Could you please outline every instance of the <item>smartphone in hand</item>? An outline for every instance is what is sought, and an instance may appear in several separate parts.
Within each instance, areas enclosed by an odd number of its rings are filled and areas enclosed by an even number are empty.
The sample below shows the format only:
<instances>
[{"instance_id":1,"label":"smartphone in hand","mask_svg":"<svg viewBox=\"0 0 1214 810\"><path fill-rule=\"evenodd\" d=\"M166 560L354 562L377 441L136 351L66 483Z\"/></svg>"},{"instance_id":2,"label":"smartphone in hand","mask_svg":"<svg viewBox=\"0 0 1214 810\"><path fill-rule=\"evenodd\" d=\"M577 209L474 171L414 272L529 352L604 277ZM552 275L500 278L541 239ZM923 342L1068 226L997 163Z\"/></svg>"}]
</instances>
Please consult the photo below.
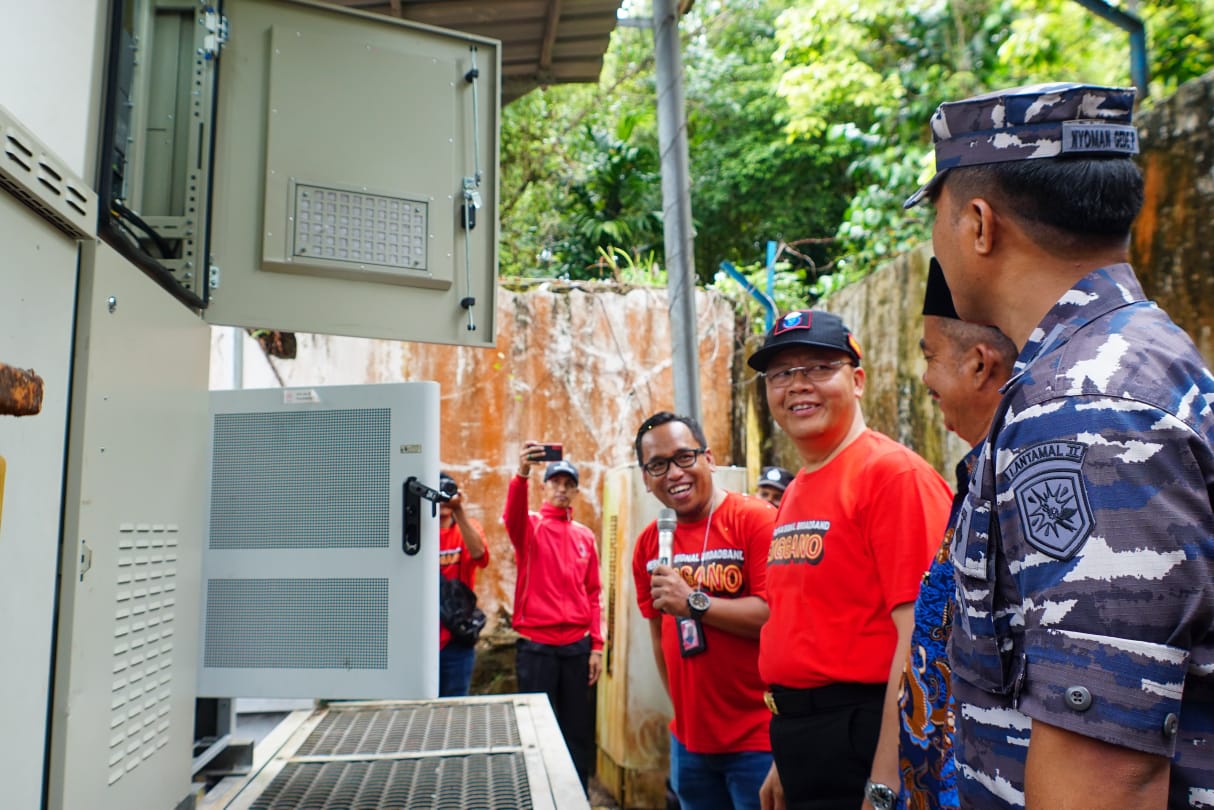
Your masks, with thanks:
<instances>
[{"instance_id":1,"label":"smartphone in hand","mask_svg":"<svg viewBox=\"0 0 1214 810\"><path fill-rule=\"evenodd\" d=\"M561 443L545 443L541 445L541 450L536 452L538 453L532 456L535 460L549 462L563 459L563 447Z\"/></svg>"}]
</instances>

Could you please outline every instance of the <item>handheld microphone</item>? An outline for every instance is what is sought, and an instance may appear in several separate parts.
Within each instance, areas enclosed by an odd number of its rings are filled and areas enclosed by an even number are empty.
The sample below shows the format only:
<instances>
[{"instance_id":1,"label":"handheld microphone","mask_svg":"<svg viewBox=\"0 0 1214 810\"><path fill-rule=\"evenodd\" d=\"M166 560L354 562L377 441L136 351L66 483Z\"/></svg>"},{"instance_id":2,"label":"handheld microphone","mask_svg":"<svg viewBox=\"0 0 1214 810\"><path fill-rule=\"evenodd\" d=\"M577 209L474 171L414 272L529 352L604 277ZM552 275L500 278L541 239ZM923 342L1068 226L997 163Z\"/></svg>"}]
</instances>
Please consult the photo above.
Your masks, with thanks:
<instances>
[{"instance_id":1,"label":"handheld microphone","mask_svg":"<svg viewBox=\"0 0 1214 810\"><path fill-rule=\"evenodd\" d=\"M658 564L668 566L672 564L672 557L673 537L677 522L675 510L669 508L665 508L660 511L657 521L658 535Z\"/></svg>"}]
</instances>

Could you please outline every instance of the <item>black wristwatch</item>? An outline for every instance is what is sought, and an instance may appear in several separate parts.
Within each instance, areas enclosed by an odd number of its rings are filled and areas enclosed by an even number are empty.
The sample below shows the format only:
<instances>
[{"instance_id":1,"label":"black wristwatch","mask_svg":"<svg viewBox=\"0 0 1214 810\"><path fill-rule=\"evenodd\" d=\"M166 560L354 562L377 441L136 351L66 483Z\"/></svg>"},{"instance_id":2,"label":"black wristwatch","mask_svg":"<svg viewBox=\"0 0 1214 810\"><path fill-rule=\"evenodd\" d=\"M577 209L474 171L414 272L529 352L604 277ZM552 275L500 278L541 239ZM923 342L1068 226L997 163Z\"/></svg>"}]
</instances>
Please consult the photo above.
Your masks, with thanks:
<instances>
[{"instance_id":1,"label":"black wristwatch","mask_svg":"<svg viewBox=\"0 0 1214 810\"><path fill-rule=\"evenodd\" d=\"M691 618L698 619L702 617L710 607L711 601L709 596L702 591L696 590L688 594L687 602Z\"/></svg>"},{"instance_id":2,"label":"black wristwatch","mask_svg":"<svg viewBox=\"0 0 1214 810\"><path fill-rule=\"evenodd\" d=\"M886 785L868 780L865 785L865 797L875 810L894 810L897 803L897 791Z\"/></svg>"}]
</instances>

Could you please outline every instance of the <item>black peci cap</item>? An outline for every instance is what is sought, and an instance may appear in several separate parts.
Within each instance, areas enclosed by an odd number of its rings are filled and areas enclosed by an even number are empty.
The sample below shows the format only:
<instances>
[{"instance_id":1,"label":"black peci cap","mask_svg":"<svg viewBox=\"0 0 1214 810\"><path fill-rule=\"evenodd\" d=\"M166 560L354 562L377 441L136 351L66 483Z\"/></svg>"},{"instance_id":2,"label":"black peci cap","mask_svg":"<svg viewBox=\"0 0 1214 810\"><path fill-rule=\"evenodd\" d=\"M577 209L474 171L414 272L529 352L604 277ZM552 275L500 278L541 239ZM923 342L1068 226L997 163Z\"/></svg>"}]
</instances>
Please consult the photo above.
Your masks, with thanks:
<instances>
[{"instance_id":1,"label":"black peci cap","mask_svg":"<svg viewBox=\"0 0 1214 810\"><path fill-rule=\"evenodd\" d=\"M952 298L951 293L941 267L936 257L931 257L926 284L922 314L926 316L935 316L952 319L959 319Z\"/></svg>"}]
</instances>

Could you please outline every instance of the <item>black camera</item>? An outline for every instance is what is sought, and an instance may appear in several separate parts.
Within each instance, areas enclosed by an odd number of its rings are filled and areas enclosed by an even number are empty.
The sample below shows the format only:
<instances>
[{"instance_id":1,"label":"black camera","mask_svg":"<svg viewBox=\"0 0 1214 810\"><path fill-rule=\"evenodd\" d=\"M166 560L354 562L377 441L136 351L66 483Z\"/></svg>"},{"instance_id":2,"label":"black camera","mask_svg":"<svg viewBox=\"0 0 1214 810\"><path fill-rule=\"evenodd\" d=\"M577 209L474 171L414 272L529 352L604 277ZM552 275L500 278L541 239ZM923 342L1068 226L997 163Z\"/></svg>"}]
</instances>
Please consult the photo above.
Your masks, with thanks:
<instances>
[{"instance_id":1,"label":"black camera","mask_svg":"<svg viewBox=\"0 0 1214 810\"><path fill-rule=\"evenodd\" d=\"M458 485L452 479L443 479L440 484L439 491L446 496L446 499L449 500L458 494Z\"/></svg>"}]
</instances>

